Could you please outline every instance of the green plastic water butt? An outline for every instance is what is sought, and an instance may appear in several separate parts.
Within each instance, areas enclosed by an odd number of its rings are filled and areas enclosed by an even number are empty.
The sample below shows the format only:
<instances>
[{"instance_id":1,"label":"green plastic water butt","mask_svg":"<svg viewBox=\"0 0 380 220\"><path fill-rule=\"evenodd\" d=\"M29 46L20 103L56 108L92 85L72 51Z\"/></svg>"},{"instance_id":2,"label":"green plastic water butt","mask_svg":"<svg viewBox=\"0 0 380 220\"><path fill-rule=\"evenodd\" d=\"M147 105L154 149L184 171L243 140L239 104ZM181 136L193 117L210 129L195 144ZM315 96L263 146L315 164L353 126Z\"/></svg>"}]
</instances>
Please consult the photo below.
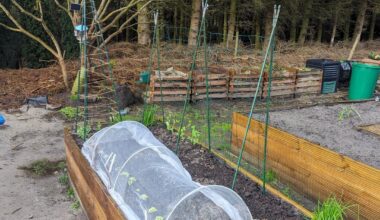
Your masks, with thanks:
<instances>
[{"instance_id":1,"label":"green plastic water butt","mask_svg":"<svg viewBox=\"0 0 380 220\"><path fill-rule=\"evenodd\" d=\"M376 85L377 80L379 76L380 70L380 66L360 63L352 63L352 73L349 88L349 92L348 96L349 100L358 100L369 99L373 97Z\"/></svg>"}]
</instances>

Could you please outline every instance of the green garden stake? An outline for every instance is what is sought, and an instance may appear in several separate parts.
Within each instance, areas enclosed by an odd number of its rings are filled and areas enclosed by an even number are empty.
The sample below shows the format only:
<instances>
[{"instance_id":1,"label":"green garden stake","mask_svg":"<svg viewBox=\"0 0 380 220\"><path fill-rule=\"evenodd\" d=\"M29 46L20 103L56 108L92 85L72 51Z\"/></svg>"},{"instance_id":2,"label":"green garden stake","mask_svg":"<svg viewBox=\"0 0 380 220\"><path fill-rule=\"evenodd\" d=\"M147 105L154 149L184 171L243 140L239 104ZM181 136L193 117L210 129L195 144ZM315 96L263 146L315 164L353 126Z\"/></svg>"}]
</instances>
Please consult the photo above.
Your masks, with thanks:
<instances>
[{"instance_id":1,"label":"green garden stake","mask_svg":"<svg viewBox=\"0 0 380 220\"><path fill-rule=\"evenodd\" d=\"M275 40L270 44L271 50L269 68L268 86L267 90L266 103L266 109L265 126L264 145L263 166L262 176L263 186L263 193L267 192L266 191L266 181L267 183L266 174L266 168L267 154L268 134L268 130L270 115L269 116L271 97L272 76L273 70L274 51L275 49ZM277 14L277 8L275 5L274 10L275 14ZM275 21L273 17L273 20L272 25L274 26ZM274 37L275 39L275 36L276 30L275 28Z\"/></svg>"},{"instance_id":2,"label":"green garden stake","mask_svg":"<svg viewBox=\"0 0 380 220\"><path fill-rule=\"evenodd\" d=\"M238 160L234 175L232 184L231 189L235 189L234 188L236 184L237 177L241 163L242 158L245 147L246 140L248 135L248 132L250 128L251 122L253 115L253 111L255 107L258 94L259 90L262 80L265 67L269 52L271 48L272 43L274 39L274 34L276 27L280 10L280 6L278 6L277 9L274 14L274 22L269 40L269 44L268 44L264 58L261 69L259 78L254 97L252 102L250 111L244 136L239 154Z\"/></svg>"},{"instance_id":3,"label":"green garden stake","mask_svg":"<svg viewBox=\"0 0 380 220\"><path fill-rule=\"evenodd\" d=\"M181 138L183 126L183 124L190 96L191 84L192 79L192 75L195 69L196 65L197 54L200 44L200 34L205 25L205 15L206 13L204 12L202 17L201 24L201 25L198 31L196 43L196 47L194 48L192 60L191 69L188 80L187 85L187 90L186 97L184 103L183 110L181 116L180 127L179 127L177 139L176 144L176 148L175 153L178 154L179 152L179 143Z\"/></svg>"}]
</instances>

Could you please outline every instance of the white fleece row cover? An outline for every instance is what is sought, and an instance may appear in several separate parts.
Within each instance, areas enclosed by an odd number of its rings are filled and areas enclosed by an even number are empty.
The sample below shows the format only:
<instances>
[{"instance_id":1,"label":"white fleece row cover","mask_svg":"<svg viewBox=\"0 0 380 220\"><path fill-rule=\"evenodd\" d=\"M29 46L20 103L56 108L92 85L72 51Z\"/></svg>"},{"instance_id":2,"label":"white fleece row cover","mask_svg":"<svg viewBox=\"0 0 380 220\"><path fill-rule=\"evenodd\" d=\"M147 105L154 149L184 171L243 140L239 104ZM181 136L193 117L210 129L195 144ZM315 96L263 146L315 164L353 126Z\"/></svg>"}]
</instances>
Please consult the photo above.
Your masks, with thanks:
<instances>
[{"instance_id":1,"label":"white fleece row cover","mask_svg":"<svg viewBox=\"0 0 380 220\"><path fill-rule=\"evenodd\" d=\"M148 128L138 122L130 121L125 121L103 129L96 133L83 144L82 152L109 191L127 219L131 220L138 219L154 220L173 219L179 220L190 219L218 219L247 220L252 219L251 213L242 199L232 190L223 186L213 185L203 186L193 181L190 175L182 165L178 157L162 143L155 138Z\"/></svg>"}]
</instances>

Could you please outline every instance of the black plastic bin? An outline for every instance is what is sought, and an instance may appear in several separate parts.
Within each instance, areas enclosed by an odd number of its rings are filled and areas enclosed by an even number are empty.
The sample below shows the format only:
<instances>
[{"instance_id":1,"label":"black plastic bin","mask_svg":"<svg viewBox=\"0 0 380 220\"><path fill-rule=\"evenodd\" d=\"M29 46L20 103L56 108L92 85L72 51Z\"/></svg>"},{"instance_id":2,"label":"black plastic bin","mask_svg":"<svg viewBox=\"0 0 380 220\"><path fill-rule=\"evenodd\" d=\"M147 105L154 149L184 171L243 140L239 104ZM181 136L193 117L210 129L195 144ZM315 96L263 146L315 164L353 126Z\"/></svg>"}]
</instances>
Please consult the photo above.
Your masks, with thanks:
<instances>
[{"instance_id":1,"label":"black plastic bin","mask_svg":"<svg viewBox=\"0 0 380 220\"><path fill-rule=\"evenodd\" d=\"M340 72L339 77L339 83L338 88L348 88L350 79L351 77L352 66L350 61L342 61L341 64Z\"/></svg>"},{"instance_id":2,"label":"black plastic bin","mask_svg":"<svg viewBox=\"0 0 380 220\"><path fill-rule=\"evenodd\" d=\"M323 94L332 93L336 93L339 82L339 77L341 68L341 64L339 61L335 61L328 59L308 59L306 62L306 67L311 68L315 68L322 69L323 73L322 82L321 93Z\"/></svg>"}]
</instances>

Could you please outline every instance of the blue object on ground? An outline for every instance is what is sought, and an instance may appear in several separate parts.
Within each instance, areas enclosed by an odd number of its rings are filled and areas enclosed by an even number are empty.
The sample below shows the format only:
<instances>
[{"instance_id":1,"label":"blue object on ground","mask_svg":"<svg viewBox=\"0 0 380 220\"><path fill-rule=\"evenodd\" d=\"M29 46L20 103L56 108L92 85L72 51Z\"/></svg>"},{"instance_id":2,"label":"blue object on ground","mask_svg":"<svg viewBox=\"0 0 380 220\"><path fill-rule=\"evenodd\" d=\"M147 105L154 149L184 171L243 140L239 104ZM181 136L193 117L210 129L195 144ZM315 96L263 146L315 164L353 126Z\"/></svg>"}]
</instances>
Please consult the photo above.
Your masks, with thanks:
<instances>
[{"instance_id":1,"label":"blue object on ground","mask_svg":"<svg viewBox=\"0 0 380 220\"><path fill-rule=\"evenodd\" d=\"M5 123L5 118L1 113L0 115L0 125L6 124Z\"/></svg>"}]
</instances>

